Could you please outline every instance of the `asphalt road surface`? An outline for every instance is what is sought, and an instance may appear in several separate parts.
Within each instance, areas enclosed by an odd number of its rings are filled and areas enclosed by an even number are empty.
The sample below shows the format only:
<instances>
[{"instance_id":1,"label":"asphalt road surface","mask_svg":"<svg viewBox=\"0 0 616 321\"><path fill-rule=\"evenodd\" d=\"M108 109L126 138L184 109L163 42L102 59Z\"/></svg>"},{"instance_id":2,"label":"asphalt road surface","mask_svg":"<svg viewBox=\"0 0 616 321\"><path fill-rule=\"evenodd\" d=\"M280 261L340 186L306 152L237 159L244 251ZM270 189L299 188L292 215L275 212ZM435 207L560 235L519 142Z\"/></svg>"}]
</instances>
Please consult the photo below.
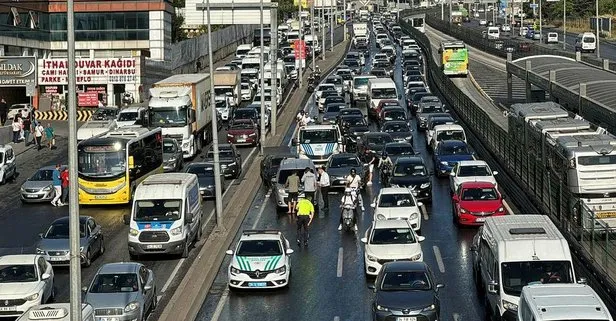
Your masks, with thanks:
<instances>
[{"instance_id":1,"label":"asphalt road surface","mask_svg":"<svg viewBox=\"0 0 616 321\"><path fill-rule=\"evenodd\" d=\"M289 288L281 291L230 292L227 287L227 270L230 258L226 258L198 316L198 321L273 320L354 320L371 320L372 291L366 287L372 280L365 280L363 264L363 246L360 241L372 220L372 209L366 206L366 210L359 218L359 233L338 232L340 194L330 195L330 213L318 213L309 231L311 237L307 248L298 248L295 243L296 225L284 213L278 214L267 190L262 187L253 202L241 229L279 229L291 242L291 246L296 251L292 255L292 272ZM433 200L432 205L423 210L422 234L427 238L422 244L425 260L435 273L437 283L444 283L446 287L441 292L441 320L484 320L484 308L477 296L472 275L470 244L477 229L458 229L453 225L451 201L447 179L432 178ZM414 135L415 149L421 152L429 169L432 165L431 158L426 149L424 137L415 130ZM363 195L364 202L367 206L379 192L380 186L376 178L374 185L367 187ZM394 73L398 89L403 90L399 60ZM314 114L315 106L309 103L307 107ZM288 132L294 132L293 126Z\"/></svg>"}]
</instances>

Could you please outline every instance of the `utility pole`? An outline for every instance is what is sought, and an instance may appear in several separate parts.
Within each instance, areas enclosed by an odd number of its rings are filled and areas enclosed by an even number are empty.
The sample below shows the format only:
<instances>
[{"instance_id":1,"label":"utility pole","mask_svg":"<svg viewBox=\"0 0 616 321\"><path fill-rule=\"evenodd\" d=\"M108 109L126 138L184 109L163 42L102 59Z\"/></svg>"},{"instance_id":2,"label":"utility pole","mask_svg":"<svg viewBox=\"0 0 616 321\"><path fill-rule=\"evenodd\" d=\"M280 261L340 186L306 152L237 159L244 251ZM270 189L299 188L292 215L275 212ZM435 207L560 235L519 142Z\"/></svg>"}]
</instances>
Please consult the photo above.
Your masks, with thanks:
<instances>
[{"instance_id":1,"label":"utility pole","mask_svg":"<svg viewBox=\"0 0 616 321\"><path fill-rule=\"evenodd\" d=\"M566 0L563 0L563 50L566 50L566 38L567 40L566 31Z\"/></svg>"},{"instance_id":2,"label":"utility pole","mask_svg":"<svg viewBox=\"0 0 616 321\"><path fill-rule=\"evenodd\" d=\"M304 65L302 57L305 57L305 48L304 44L305 44L303 37L303 27L304 29L302 18L302 6L301 4L302 0L298 0L298 9L299 31L299 39L298 44L299 48L297 48L298 58L297 56L295 60L299 62L298 73L298 88L302 89L302 83L303 71Z\"/></svg>"},{"instance_id":3,"label":"utility pole","mask_svg":"<svg viewBox=\"0 0 616 321\"><path fill-rule=\"evenodd\" d=\"M312 56L311 62L313 73L315 69L316 60L315 51L315 44L319 42L318 41L316 34L315 36L314 27L314 2L311 2L310 7L311 26L310 27L311 29L310 34L311 32L312 42L311 50Z\"/></svg>"},{"instance_id":4,"label":"utility pole","mask_svg":"<svg viewBox=\"0 0 616 321\"><path fill-rule=\"evenodd\" d=\"M70 321L82 321L81 290L80 224L79 210L78 179L78 174L77 167L78 163L77 150L77 132L76 75L75 54L75 36L74 13L74 0L67 0L67 36L68 90L67 108L69 128L69 146L68 150L69 178L69 227L70 249Z\"/></svg>"},{"instance_id":5,"label":"utility pole","mask_svg":"<svg viewBox=\"0 0 616 321\"><path fill-rule=\"evenodd\" d=\"M263 0L261 0L260 3L260 72L260 124L260 155L264 155L263 154L265 139L265 124L265 120L266 110L264 98L265 86L265 66L264 57L265 53L264 38L264 19L263 4ZM277 91L276 89L272 87L271 92L272 97L276 97ZM270 40L271 38L271 34L275 31L270 29ZM272 69L274 68L274 64L272 63ZM301 38L301 31L300 33L300 40ZM237 164L240 166L242 164Z\"/></svg>"},{"instance_id":6,"label":"utility pole","mask_svg":"<svg viewBox=\"0 0 616 321\"><path fill-rule=\"evenodd\" d=\"M334 14L335 14L333 5L335 0L330 0L330 50L333 51L334 43L334 27L335 21Z\"/></svg>"},{"instance_id":7,"label":"utility pole","mask_svg":"<svg viewBox=\"0 0 616 321\"><path fill-rule=\"evenodd\" d=\"M347 15L346 0L343 0L343 18L344 22L343 23L344 41L347 41Z\"/></svg>"},{"instance_id":8,"label":"utility pole","mask_svg":"<svg viewBox=\"0 0 616 321\"><path fill-rule=\"evenodd\" d=\"M446 0L441 0L441 20L444 20L444 1Z\"/></svg>"},{"instance_id":9,"label":"utility pole","mask_svg":"<svg viewBox=\"0 0 616 321\"><path fill-rule=\"evenodd\" d=\"M278 3L272 3L270 14L271 14L270 20L271 34L271 39L270 48L271 52L270 56L270 60L272 67L271 76L272 74L271 86L274 91L271 97L272 98L271 102L270 129L271 135L276 135L277 117L277 101L278 103L277 94L278 86L277 82L278 52L277 11Z\"/></svg>"},{"instance_id":10,"label":"utility pole","mask_svg":"<svg viewBox=\"0 0 616 321\"><path fill-rule=\"evenodd\" d=\"M225 231L222 215L223 214L222 201L222 187L220 178L221 174L218 140L218 130L216 105L215 101L213 53L211 44L213 43L211 35L212 31L211 25L210 4L210 0L207 0L207 16L208 38L208 54L210 78L210 105L212 121L212 140L214 164L215 195L216 215L216 221L218 230L221 232ZM263 34L261 38L263 40Z\"/></svg>"},{"instance_id":11,"label":"utility pole","mask_svg":"<svg viewBox=\"0 0 616 321\"><path fill-rule=\"evenodd\" d=\"M600 33L599 12L599 0L596 0L596 9L595 7L596 13L596 42L595 40L596 46L596 54L597 58L600 58Z\"/></svg>"},{"instance_id":12,"label":"utility pole","mask_svg":"<svg viewBox=\"0 0 616 321\"><path fill-rule=\"evenodd\" d=\"M320 5L321 17L321 22L320 27L322 31L322 40L321 38L322 49L321 56L322 60L325 60L326 48L326 43L325 38L326 34L325 21L325 13L324 0L320 0L321 6Z\"/></svg>"},{"instance_id":13,"label":"utility pole","mask_svg":"<svg viewBox=\"0 0 616 321\"><path fill-rule=\"evenodd\" d=\"M543 42L542 24L542 0L539 0L539 29L540 37L539 41L540 43Z\"/></svg>"}]
</instances>

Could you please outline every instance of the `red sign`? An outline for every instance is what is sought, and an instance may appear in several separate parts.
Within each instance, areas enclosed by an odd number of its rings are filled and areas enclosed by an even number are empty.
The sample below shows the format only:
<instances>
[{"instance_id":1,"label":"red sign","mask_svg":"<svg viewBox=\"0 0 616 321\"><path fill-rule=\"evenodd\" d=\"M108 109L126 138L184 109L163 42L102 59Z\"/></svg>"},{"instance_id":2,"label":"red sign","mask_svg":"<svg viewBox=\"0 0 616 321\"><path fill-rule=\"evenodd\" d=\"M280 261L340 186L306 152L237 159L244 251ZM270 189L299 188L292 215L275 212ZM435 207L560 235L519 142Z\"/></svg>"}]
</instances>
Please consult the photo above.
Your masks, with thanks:
<instances>
[{"instance_id":1,"label":"red sign","mask_svg":"<svg viewBox=\"0 0 616 321\"><path fill-rule=\"evenodd\" d=\"M82 92L78 93L78 106L83 107L97 107L98 105L98 93L96 92Z\"/></svg>"},{"instance_id":2,"label":"red sign","mask_svg":"<svg viewBox=\"0 0 616 321\"><path fill-rule=\"evenodd\" d=\"M296 59L306 59L306 52L307 50L305 41L301 40L294 40L294 54Z\"/></svg>"}]
</instances>

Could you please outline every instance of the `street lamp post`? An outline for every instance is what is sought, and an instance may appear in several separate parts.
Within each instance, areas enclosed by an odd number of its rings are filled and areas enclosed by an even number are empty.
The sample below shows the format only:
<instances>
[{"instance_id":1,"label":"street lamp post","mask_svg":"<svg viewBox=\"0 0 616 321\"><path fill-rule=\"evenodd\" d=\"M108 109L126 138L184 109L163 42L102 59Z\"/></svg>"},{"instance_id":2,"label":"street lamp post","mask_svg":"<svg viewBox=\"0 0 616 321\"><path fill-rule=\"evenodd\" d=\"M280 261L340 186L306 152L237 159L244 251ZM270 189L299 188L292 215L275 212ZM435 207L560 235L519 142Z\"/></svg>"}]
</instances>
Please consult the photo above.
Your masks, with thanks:
<instances>
[{"instance_id":1,"label":"street lamp post","mask_svg":"<svg viewBox=\"0 0 616 321\"><path fill-rule=\"evenodd\" d=\"M299 39L298 44L299 48L296 48L296 52L298 53L298 57L296 57L296 61L299 61L298 74L298 88L302 88L303 67L304 67L302 55L306 53L301 52L306 48L301 45L305 43L302 35L303 33L303 29L302 12L301 7L302 9L301 1L303 0L298 0L298 9L299 31Z\"/></svg>"},{"instance_id":2,"label":"street lamp post","mask_svg":"<svg viewBox=\"0 0 616 321\"><path fill-rule=\"evenodd\" d=\"M313 72L315 69L316 60L315 51L315 43L319 41L315 38L317 38L314 31L314 2L312 2L310 6L311 26L311 30L312 44L311 48L312 56L311 63Z\"/></svg>"},{"instance_id":3,"label":"street lamp post","mask_svg":"<svg viewBox=\"0 0 616 321\"><path fill-rule=\"evenodd\" d=\"M563 50L566 50L566 38L567 40L566 31L566 0L563 0Z\"/></svg>"},{"instance_id":4,"label":"street lamp post","mask_svg":"<svg viewBox=\"0 0 616 321\"><path fill-rule=\"evenodd\" d=\"M600 33L599 29L600 25L599 20L599 0L596 0L595 6L596 14L596 42L595 40L596 46L596 54L597 58L600 58Z\"/></svg>"},{"instance_id":5,"label":"street lamp post","mask_svg":"<svg viewBox=\"0 0 616 321\"><path fill-rule=\"evenodd\" d=\"M330 50L333 51L334 43L333 34L334 36L334 25L335 21L334 16L334 10L333 5L335 0L330 0Z\"/></svg>"},{"instance_id":6,"label":"street lamp post","mask_svg":"<svg viewBox=\"0 0 616 321\"><path fill-rule=\"evenodd\" d=\"M543 41L542 24L542 0L539 0L539 30L540 36L539 41L541 42Z\"/></svg>"},{"instance_id":7,"label":"street lamp post","mask_svg":"<svg viewBox=\"0 0 616 321\"><path fill-rule=\"evenodd\" d=\"M260 155L263 155L264 146L265 142L265 133L266 135L265 126L266 128L265 120L266 110L265 103L264 98L265 100L265 66L264 57L265 53L264 38L264 15L263 0L261 0L260 3L260 69L260 137ZM271 88L271 96L276 98L277 94L277 90L275 88ZM273 62L271 64L272 71L275 67ZM270 40L271 38L271 33L276 31L270 29ZM301 38L301 32L300 34L300 40ZM240 166L242 164L237 164Z\"/></svg>"}]
</instances>

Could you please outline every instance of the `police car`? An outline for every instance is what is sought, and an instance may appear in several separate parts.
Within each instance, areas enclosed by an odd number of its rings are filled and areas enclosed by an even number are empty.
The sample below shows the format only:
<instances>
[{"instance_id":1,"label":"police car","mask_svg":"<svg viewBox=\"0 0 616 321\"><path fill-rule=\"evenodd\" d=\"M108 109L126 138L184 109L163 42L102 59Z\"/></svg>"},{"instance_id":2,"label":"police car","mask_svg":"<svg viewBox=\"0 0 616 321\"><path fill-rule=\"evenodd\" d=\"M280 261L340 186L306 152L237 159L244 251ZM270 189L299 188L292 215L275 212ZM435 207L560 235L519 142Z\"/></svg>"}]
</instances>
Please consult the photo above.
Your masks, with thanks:
<instances>
[{"instance_id":1,"label":"police car","mask_svg":"<svg viewBox=\"0 0 616 321\"><path fill-rule=\"evenodd\" d=\"M226 253L233 256L228 269L228 277L229 287L233 289L276 288L284 287L288 285L290 273L290 256L293 252L288 241L279 230L244 230L237 245L235 250L228 250Z\"/></svg>"}]
</instances>

